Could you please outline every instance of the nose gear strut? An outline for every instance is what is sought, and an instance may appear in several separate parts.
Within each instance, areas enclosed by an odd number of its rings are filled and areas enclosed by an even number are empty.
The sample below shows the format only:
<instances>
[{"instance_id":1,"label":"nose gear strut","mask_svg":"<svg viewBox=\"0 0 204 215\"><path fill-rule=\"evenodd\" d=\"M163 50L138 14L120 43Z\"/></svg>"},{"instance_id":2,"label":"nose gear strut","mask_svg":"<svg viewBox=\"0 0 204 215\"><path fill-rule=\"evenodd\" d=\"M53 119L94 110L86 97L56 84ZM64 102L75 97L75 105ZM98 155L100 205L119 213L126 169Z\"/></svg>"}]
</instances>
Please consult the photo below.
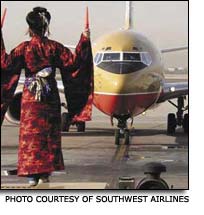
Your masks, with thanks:
<instances>
[{"instance_id":1,"label":"nose gear strut","mask_svg":"<svg viewBox=\"0 0 204 215\"><path fill-rule=\"evenodd\" d=\"M131 119L131 124L130 122L131 127L133 123L133 118L128 115L123 115L125 116L113 116L112 115L111 120L113 126L113 117L115 117L118 121L118 125L116 126L119 128L115 130L115 144L118 145L120 144L120 139L122 138L124 139L124 143L125 145L129 145L130 141L130 132L127 125L127 121L130 117Z\"/></svg>"}]
</instances>

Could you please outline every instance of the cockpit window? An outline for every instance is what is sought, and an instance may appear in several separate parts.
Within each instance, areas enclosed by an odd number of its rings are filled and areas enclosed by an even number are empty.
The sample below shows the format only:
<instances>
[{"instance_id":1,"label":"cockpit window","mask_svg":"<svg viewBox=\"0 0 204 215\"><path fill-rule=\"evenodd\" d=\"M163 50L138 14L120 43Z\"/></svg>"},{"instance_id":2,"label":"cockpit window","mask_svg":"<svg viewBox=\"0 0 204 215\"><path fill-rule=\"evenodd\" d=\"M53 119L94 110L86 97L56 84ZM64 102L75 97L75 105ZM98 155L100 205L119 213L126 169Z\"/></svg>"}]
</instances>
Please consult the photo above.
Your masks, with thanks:
<instances>
[{"instance_id":1,"label":"cockpit window","mask_svg":"<svg viewBox=\"0 0 204 215\"><path fill-rule=\"evenodd\" d=\"M102 53L100 53L98 59L98 64L102 59Z\"/></svg>"},{"instance_id":2,"label":"cockpit window","mask_svg":"<svg viewBox=\"0 0 204 215\"><path fill-rule=\"evenodd\" d=\"M128 61L128 60L133 61L141 61L140 53L123 53L123 60Z\"/></svg>"},{"instance_id":3,"label":"cockpit window","mask_svg":"<svg viewBox=\"0 0 204 215\"><path fill-rule=\"evenodd\" d=\"M94 63L96 64L100 63L101 59L102 59L102 55L104 54L100 53L97 53L94 59Z\"/></svg>"},{"instance_id":4,"label":"cockpit window","mask_svg":"<svg viewBox=\"0 0 204 215\"><path fill-rule=\"evenodd\" d=\"M94 58L94 62L96 65L98 60L99 54L98 52Z\"/></svg>"},{"instance_id":5,"label":"cockpit window","mask_svg":"<svg viewBox=\"0 0 204 215\"><path fill-rule=\"evenodd\" d=\"M103 60L106 61L120 60L120 53L104 53Z\"/></svg>"},{"instance_id":6,"label":"cockpit window","mask_svg":"<svg viewBox=\"0 0 204 215\"><path fill-rule=\"evenodd\" d=\"M97 53L94 59L94 63L100 68L109 72L119 74L126 74L138 71L139 70L143 69L148 66L152 63L151 55L147 52L140 52L136 51L138 52L101 52Z\"/></svg>"},{"instance_id":7,"label":"cockpit window","mask_svg":"<svg viewBox=\"0 0 204 215\"><path fill-rule=\"evenodd\" d=\"M140 54L141 56L141 61L145 64L149 66L152 62L152 60L150 54L146 52L144 52Z\"/></svg>"}]
</instances>

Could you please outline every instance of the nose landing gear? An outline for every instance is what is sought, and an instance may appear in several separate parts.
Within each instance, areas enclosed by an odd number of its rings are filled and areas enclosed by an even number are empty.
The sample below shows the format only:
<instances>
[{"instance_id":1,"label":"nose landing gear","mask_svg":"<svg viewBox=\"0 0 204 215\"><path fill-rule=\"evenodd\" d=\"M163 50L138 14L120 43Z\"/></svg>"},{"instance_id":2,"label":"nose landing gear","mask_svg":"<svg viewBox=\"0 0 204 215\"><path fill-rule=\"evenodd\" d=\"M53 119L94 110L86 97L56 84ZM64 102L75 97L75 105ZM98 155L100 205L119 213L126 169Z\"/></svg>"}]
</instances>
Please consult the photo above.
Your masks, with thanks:
<instances>
[{"instance_id":1,"label":"nose landing gear","mask_svg":"<svg viewBox=\"0 0 204 215\"><path fill-rule=\"evenodd\" d=\"M170 134L174 134L177 126L182 126L184 131L184 133L188 133L189 129L189 118L188 113L184 114L183 114L188 108L188 106L184 107L184 101L185 97L178 97L177 104L177 105L173 103L173 102L169 100L169 103L176 107L177 109L177 114L171 113L168 114L167 125L167 133Z\"/></svg>"},{"instance_id":2,"label":"nose landing gear","mask_svg":"<svg viewBox=\"0 0 204 215\"><path fill-rule=\"evenodd\" d=\"M129 145L130 140L129 135L130 137L129 133L130 133L128 129L116 129L115 132L115 143L116 145L120 145L120 139L123 138L124 138L124 143L125 145Z\"/></svg>"},{"instance_id":3,"label":"nose landing gear","mask_svg":"<svg viewBox=\"0 0 204 215\"><path fill-rule=\"evenodd\" d=\"M118 119L118 126L117 124L118 129L115 130L115 143L116 145L120 145L120 140L123 139L125 145L129 145L130 141L130 132L128 128L127 127L127 120L131 117L126 115L127 116L114 117ZM132 119L131 126L133 122L133 121Z\"/></svg>"}]
</instances>

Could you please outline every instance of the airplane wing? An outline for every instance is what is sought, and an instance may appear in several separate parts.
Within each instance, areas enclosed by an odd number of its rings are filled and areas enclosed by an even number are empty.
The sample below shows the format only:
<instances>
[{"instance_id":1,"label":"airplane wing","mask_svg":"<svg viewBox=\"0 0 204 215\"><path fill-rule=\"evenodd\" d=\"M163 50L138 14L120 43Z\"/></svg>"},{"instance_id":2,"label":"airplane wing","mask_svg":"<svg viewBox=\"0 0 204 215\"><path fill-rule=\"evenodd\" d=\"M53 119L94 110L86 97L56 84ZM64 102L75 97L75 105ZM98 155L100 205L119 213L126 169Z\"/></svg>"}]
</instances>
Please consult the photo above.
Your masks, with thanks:
<instances>
[{"instance_id":1,"label":"airplane wing","mask_svg":"<svg viewBox=\"0 0 204 215\"><path fill-rule=\"evenodd\" d=\"M164 101L180 97L181 96L189 95L188 94L188 82L178 82L174 83L164 82L162 92L157 102L158 103L164 102ZM161 50L161 53L166 53L178 51L187 50L188 48L188 46L182 46L184 47L179 47L164 49Z\"/></svg>"},{"instance_id":2,"label":"airplane wing","mask_svg":"<svg viewBox=\"0 0 204 215\"><path fill-rule=\"evenodd\" d=\"M178 51L186 50L189 48L186 46L184 46L182 47L170 48L166 49L162 49L161 52L162 53L166 53Z\"/></svg>"},{"instance_id":3,"label":"airplane wing","mask_svg":"<svg viewBox=\"0 0 204 215\"><path fill-rule=\"evenodd\" d=\"M172 83L165 82L163 85L163 89L157 102L158 103L164 102L164 101L176 98L183 96L188 95L188 82L178 82L174 83L170 82Z\"/></svg>"}]
</instances>

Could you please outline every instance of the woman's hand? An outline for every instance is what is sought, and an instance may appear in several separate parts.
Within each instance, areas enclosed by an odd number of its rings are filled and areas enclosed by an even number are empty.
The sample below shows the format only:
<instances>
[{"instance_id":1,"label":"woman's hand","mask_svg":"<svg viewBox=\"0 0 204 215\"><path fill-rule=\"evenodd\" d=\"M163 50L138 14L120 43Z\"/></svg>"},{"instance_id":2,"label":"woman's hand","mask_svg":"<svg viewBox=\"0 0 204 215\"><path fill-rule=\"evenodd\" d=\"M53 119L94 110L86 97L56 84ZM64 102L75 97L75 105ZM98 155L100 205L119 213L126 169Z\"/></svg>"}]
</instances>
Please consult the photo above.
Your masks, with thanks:
<instances>
[{"instance_id":1,"label":"woman's hand","mask_svg":"<svg viewBox=\"0 0 204 215\"><path fill-rule=\"evenodd\" d=\"M83 33L83 35L89 39L90 37L90 29L85 29Z\"/></svg>"}]
</instances>

